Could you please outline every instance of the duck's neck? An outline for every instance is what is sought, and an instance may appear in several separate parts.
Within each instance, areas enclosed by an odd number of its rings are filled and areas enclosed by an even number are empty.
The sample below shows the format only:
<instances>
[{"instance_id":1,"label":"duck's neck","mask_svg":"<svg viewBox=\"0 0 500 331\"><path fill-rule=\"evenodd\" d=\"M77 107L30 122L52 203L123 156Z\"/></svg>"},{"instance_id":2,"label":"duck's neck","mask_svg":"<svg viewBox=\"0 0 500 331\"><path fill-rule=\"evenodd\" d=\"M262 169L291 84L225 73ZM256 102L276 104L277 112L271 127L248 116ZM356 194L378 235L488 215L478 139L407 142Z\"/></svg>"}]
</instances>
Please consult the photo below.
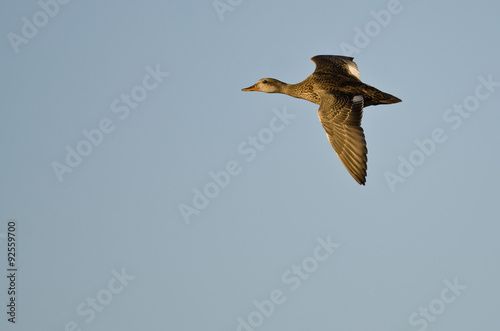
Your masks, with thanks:
<instances>
[{"instance_id":1,"label":"duck's neck","mask_svg":"<svg viewBox=\"0 0 500 331\"><path fill-rule=\"evenodd\" d=\"M299 84L291 84L283 83L282 89L281 89L280 93L281 93L297 98L301 98Z\"/></svg>"},{"instance_id":2,"label":"duck's neck","mask_svg":"<svg viewBox=\"0 0 500 331\"><path fill-rule=\"evenodd\" d=\"M289 96L298 97L297 92L297 90L293 87L297 84L288 84L284 82L277 80L275 80L276 91L275 89L272 93L279 93L289 95Z\"/></svg>"}]
</instances>

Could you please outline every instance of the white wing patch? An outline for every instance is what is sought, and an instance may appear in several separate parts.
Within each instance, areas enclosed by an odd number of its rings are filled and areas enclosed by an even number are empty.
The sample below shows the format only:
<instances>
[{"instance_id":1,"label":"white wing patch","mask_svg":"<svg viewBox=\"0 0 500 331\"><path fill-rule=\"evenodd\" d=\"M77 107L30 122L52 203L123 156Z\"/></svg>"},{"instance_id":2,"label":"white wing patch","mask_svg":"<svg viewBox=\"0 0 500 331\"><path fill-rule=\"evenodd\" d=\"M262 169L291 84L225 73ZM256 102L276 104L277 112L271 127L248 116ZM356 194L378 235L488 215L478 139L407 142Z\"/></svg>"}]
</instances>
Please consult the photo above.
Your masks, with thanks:
<instances>
[{"instance_id":1,"label":"white wing patch","mask_svg":"<svg viewBox=\"0 0 500 331\"><path fill-rule=\"evenodd\" d=\"M359 95L355 95L353 98L353 103L358 103L362 101L363 101L363 96Z\"/></svg>"},{"instance_id":2,"label":"white wing patch","mask_svg":"<svg viewBox=\"0 0 500 331\"><path fill-rule=\"evenodd\" d=\"M360 79L360 76L359 71L356 64L354 62L350 61L348 61L347 64L348 69L351 75L355 76L356 78Z\"/></svg>"}]
</instances>

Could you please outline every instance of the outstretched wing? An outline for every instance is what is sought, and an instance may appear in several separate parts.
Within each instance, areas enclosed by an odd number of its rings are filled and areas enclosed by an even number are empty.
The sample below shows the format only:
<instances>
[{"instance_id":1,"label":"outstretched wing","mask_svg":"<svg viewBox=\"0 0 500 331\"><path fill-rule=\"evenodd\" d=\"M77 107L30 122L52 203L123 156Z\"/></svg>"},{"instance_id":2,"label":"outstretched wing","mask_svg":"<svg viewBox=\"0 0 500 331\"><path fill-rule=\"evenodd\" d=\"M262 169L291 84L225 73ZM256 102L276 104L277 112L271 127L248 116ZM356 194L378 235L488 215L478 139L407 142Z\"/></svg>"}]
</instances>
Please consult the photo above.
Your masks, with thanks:
<instances>
[{"instance_id":1,"label":"outstretched wing","mask_svg":"<svg viewBox=\"0 0 500 331\"><path fill-rule=\"evenodd\" d=\"M352 77L359 81L360 77L358 68L352 57L329 55L317 55L310 59L317 65L314 73L326 73L338 75L347 75Z\"/></svg>"},{"instance_id":2,"label":"outstretched wing","mask_svg":"<svg viewBox=\"0 0 500 331\"><path fill-rule=\"evenodd\" d=\"M321 99L318 113L320 121L326 132L329 140L336 153L345 167L356 181L360 184L364 185L366 181L367 159L367 151L365 138L361 123L364 100L361 95L350 96L332 91L321 91L319 94Z\"/></svg>"}]
</instances>

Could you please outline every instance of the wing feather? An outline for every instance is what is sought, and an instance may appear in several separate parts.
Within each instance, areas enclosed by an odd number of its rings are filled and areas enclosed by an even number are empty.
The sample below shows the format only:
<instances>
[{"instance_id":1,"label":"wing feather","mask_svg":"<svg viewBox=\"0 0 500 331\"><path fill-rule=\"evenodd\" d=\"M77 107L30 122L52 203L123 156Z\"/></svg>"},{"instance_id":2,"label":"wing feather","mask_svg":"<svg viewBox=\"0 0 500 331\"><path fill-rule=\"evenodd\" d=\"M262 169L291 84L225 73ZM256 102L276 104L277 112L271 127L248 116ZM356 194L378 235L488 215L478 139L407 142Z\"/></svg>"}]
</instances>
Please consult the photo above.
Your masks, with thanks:
<instances>
[{"instance_id":1,"label":"wing feather","mask_svg":"<svg viewBox=\"0 0 500 331\"><path fill-rule=\"evenodd\" d=\"M326 132L330 143L343 164L354 179L360 184L364 185L366 181L367 159L367 150L364 132L361 126L362 114L364 101L362 95L351 96L331 91L321 91L319 94L321 99L318 113L320 121Z\"/></svg>"},{"instance_id":2,"label":"wing feather","mask_svg":"<svg viewBox=\"0 0 500 331\"><path fill-rule=\"evenodd\" d=\"M338 75L347 75L359 81L360 77L358 68L352 57L341 56L331 55L317 55L310 59L316 64L315 73L326 73Z\"/></svg>"}]
</instances>

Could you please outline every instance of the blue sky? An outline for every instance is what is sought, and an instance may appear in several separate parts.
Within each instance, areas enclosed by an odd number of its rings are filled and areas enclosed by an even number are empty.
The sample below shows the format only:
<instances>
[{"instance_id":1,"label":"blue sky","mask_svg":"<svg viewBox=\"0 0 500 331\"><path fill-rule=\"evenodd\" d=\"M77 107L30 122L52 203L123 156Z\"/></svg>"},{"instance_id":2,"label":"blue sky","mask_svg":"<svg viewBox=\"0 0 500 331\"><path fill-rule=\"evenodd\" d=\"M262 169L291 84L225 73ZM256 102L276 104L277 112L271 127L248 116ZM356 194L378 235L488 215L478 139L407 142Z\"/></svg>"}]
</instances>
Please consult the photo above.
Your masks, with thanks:
<instances>
[{"instance_id":1,"label":"blue sky","mask_svg":"<svg viewBox=\"0 0 500 331\"><path fill-rule=\"evenodd\" d=\"M343 330L497 330L500 287L498 189L498 133L500 90L498 5L465 1L428 2L404 0L344 2L219 0L180 3L156 1L81 1L45 0L1 3L0 83L2 89L0 131L1 170L0 175L0 268L7 277L9 236L16 235L15 295L8 294L12 282L5 276L0 282L1 330ZM403 103L365 108L363 122L368 148L368 174L366 186L357 185L334 153L319 122L316 104L282 95L240 92L263 77L271 77L297 84L315 70L310 58L319 54L354 55L362 81L403 99ZM16 326L7 320L10 298L16 302Z\"/></svg>"}]
</instances>

